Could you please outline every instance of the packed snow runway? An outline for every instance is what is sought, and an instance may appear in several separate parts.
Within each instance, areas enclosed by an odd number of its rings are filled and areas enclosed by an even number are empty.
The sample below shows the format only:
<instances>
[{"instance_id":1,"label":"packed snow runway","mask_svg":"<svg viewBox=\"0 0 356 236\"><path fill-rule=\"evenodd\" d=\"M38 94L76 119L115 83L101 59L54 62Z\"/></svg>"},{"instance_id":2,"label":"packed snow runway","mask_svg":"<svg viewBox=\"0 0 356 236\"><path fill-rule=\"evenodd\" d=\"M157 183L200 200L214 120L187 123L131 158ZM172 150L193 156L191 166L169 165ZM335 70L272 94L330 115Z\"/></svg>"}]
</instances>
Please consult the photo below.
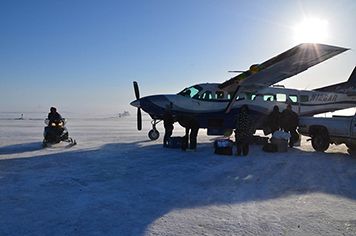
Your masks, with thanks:
<instances>
[{"instance_id":1,"label":"packed snow runway","mask_svg":"<svg viewBox=\"0 0 356 236\"><path fill-rule=\"evenodd\" d=\"M179 149L163 149L162 144L163 129L159 123L161 137L156 141L148 141L147 134L151 124L146 116L143 131L136 131L135 116L103 119L69 119L67 126L70 134L79 144L69 149L59 146L45 149L41 147L43 127L43 119L22 120L0 119L0 235L356 235L356 158L349 155L344 145L336 146L332 145L326 153L316 153L304 139L301 147L289 149L287 153L264 153L261 146L252 146L248 157L220 156L213 153L213 137L206 135L206 130L199 131L197 152L183 152ZM175 124L174 136L181 136L184 131Z\"/></svg>"}]
</instances>

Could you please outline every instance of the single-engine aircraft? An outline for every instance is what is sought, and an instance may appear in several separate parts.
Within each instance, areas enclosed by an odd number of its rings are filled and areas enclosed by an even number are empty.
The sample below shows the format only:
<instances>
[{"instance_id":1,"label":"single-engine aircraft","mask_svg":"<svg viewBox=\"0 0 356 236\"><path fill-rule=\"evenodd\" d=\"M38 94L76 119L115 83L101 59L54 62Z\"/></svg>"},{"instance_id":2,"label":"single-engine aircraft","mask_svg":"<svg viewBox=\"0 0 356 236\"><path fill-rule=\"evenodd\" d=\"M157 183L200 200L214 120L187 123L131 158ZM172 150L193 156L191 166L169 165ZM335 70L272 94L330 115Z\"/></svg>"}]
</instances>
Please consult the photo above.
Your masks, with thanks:
<instances>
[{"instance_id":1,"label":"single-engine aircraft","mask_svg":"<svg viewBox=\"0 0 356 236\"><path fill-rule=\"evenodd\" d=\"M347 82L337 84L312 90L304 90L288 89L274 84L304 71L313 66L349 49L330 45L305 43L296 46L260 64L252 65L249 69L222 83L204 83L191 86L176 94L170 95L153 95L140 98L138 84L134 81L134 88L136 99L131 105L137 107L137 126L138 130L142 129L141 109L148 113L152 119L152 128L149 132L149 139L154 140L160 137L155 125L163 119L163 115L167 106L171 106L171 111L181 125L185 126L180 120L187 117L196 121L200 128L207 128L207 135L221 135L235 128L237 116L242 105L248 105L255 129L263 129L263 120L272 110L276 104L280 109L284 109L288 103L292 105L293 110L300 115L307 116L353 107L356 105L356 66Z\"/></svg>"}]
</instances>

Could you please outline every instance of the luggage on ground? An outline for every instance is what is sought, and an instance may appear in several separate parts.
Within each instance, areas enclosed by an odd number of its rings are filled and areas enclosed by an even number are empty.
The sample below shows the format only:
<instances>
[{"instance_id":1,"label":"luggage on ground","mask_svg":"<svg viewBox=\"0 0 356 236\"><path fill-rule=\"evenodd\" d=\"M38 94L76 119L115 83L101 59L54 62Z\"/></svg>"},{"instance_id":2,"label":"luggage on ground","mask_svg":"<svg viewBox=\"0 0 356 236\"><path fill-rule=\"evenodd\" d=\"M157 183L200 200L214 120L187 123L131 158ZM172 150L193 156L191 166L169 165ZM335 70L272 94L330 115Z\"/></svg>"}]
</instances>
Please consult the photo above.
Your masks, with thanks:
<instances>
[{"instance_id":1,"label":"luggage on ground","mask_svg":"<svg viewBox=\"0 0 356 236\"><path fill-rule=\"evenodd\" d=\"M214 141L214 147L215 151L214 152L215 154L226 155L232 155L233 153L233 148L234 144L232 140L228 139L218 139Z\"/></svg>"},{"instance_id":2,"label":"luggage on ground","mask_svg":"<svg viewBox=\"0 0 356 236\"><path fill-rule=\"evenodd\" d=\"M278 152L278 146L275 144L271 143L267 143L263 146L262 150L266 152Z\"/></svg>"},{"instance_id":3,"label":"luggage on ground","mask_svg":"<svg viewBox=\"0 0 356 236\"><path fill-rule=\"evenodd\" d=\"M182 147L183 137L171 137L168 139L167 146L169 148L180 148Z\"/></svg>"},{"instance_id":4,"label":"luggage on ground","mask_svg":"<svg viewBox=\"0 0 356 236\"><path fill-rule=\"evenodd\" d=\"M288 150L288 140L284 139L273 138L272 136L271 141L271 143L277 146L277 151L280 152L287 152Z\"/></svg>"}]
</instances>

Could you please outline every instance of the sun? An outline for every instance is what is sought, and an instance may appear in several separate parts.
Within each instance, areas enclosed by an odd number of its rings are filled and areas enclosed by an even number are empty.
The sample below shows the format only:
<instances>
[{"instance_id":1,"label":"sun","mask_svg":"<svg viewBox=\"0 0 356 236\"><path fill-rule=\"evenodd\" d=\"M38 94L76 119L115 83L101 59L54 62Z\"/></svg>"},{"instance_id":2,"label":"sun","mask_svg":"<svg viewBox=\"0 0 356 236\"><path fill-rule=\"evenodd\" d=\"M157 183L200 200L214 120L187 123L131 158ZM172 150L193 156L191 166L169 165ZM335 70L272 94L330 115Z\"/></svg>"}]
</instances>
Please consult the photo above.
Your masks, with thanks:
<instances>
[{"instance_id":1,"label":"sun","mask_svg":"<svg viewBox=\"0 0 356 236\"><path fill-rule=\"evenodd\" d=\"M320 43L325 42L328 38L328 21L323 19L317 18L305 18L301 23L297 24L294 28L294 40L298 43Z\"/></svg>"}]
</instances>

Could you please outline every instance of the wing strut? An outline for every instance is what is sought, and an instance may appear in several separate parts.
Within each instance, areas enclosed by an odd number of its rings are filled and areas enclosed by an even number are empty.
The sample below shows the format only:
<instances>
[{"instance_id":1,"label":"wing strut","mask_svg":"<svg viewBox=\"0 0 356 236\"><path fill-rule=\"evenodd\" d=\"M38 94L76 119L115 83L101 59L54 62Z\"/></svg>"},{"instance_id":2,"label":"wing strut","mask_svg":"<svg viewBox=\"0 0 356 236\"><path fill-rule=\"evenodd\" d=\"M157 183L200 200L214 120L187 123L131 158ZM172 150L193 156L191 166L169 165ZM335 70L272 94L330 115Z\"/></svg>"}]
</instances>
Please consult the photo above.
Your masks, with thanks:
<instances>
[{"instance_id":1,"label":"wing strut","mask_svg":"<svg viewBox=\"0 0 356 236\"><path fill-rule=\"evenodd\" d=\"M229 103L225 109L225 112L227 115L230 111L233 105L236 100L237 96L240 86L237 86L237 87L233 95L233 96L229 102Z\"/></svg>"}]
</instances>

